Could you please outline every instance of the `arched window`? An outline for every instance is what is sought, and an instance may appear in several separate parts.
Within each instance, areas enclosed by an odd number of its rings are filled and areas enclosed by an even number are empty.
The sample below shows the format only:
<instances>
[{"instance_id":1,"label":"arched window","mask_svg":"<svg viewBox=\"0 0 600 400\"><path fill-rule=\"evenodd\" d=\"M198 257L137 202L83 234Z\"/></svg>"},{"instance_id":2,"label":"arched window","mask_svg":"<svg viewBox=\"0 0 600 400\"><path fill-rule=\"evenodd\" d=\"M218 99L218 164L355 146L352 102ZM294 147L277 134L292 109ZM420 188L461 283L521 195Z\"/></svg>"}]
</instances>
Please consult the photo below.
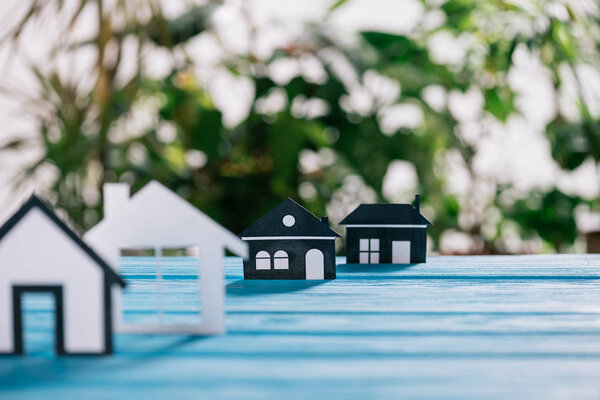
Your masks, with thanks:
<instances>
[{"instance_id":1,"label":"arched window","mask_svg":"<svg viewBox=\"0 0 600 400\"><path fill-rule=\"evenodd\" d=\"M266 251L262 250L264 251L259 251L256 255L256 269L259 270L267 270L271 269L271 265L270 254Z\"/></svg>"},{"instance_id":2,"label":"arched window","mask_svg":"<svg viewBox=\"0 0 600 400\"><path fill-rule=\"evenodd\" d=\"M289 260L288 255L285 251L281 250L278 251L274 253L274 269L289 269Z\"/></svg>"}]
</instances>

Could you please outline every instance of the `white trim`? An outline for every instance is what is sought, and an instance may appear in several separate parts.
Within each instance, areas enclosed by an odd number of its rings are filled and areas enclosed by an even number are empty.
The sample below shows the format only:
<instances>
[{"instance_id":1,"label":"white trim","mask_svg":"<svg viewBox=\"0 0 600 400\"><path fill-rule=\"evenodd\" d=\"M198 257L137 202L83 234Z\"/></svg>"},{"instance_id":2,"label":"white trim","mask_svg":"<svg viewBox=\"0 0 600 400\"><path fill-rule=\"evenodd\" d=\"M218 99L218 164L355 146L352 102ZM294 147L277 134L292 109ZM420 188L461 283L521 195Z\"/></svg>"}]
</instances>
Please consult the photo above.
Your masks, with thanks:
<instances>
[{"instance_id":1,"label":"white trim","mask_svg":"<svg viewBox=\"0 0 600 400\"><path fill-rule=\"evenodd\" d=\"M428 225L410 224L349 224L345 226L347 227L345 228L426 228L427 226Z\"/></svg>"},{"instance_id":2,"label":"white trim","mask_svg":"<svg viewBox=\"0 0 600 400\"><path fill-rule=\"evenodd\" d=\"M337 238L335 237L310 236L264 236L260 237L243 237L240 239L249 241L252 240L327 240L329 239L334 240Z\"/></svg>"}]
</instances>

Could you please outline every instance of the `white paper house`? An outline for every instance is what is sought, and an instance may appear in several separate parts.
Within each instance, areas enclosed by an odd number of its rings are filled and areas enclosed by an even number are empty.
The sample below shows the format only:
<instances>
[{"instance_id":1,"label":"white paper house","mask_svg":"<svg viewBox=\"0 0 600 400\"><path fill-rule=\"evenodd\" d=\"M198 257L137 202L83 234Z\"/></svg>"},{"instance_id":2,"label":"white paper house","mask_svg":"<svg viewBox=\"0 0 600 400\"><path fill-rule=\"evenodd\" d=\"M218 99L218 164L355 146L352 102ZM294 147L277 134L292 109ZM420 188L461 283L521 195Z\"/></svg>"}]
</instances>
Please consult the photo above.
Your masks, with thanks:
<instances>
[{"instance_id":1,"label":"white paper house","mask_svg":"<svg viewBox=\"0 0 600 400\"><path fill-rule=\"evenodd\" d=\"M103 260L55 215L52 210L34 195L0 228L0 353L24 353L22 295L28 292L45 292L53 295L55 307L55 334L56 350L58 354L107 354L112 352L111 303L110 286L119 288L126 285L107 263Z\"/></svg>"},{"instance_id":2,"label":"white paper house","mask_svg":"<svg viewBox=\"0 0 600 400\"><path fill-rule=\"evenodd\" d=\"M160 255L160 249L194 247L198 248L201 305L201 317L198 324L166 324L161 322L149 324L141 324L125 323L121 307L122 299L120 292L114 291L114 311L116 332L142 333L220 334L225 331L224 315L225 284L223 265L225 249L246 259L248 254L247 245L237 237L158 182L152 181L130 198L128 185L120 183L104 184L104 219L84 235L84 240L113 266L120 266L121 249L144 248L155 249L155 254Z\"/></svg>"}]
</instances>

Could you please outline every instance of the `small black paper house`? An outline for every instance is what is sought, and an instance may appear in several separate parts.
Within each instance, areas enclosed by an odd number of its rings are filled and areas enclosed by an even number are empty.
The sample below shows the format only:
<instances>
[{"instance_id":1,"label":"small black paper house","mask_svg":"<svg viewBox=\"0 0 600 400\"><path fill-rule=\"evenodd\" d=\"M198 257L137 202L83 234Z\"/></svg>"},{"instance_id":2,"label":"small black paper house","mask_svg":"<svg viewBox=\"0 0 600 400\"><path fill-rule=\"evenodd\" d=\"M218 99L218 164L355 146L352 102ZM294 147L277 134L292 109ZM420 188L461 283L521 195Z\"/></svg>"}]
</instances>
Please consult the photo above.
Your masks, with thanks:
<instances>
[{"instance_id":1,"label":"small black paper house","mask_svg":"<svg viewBox=\"0 0 600 400\"><path fill-rule=\"evenodd\" d=\"M409 204L362 204L339 223L346 226L347 264L406 264L426 262L426 229L431 223L420 212L419 204L420 196L416 194L414 207Z\"/></svg>"},{"instance_id":2,"label":"small black paper house","mask_svg":"<svg viewBox=\"0 0 600 400\"><path fill-rule=\"evenodd\" d=\"M56 350L58 354L107 354L112 352L111 286L116 285L124 287L125 283L106 262L102 259L56 216L51 209L36 197L32 196L0 229L0 318L0 353L20 354L24 352L22 296L29 292L45 292L53 295L55 304Z\"/></svg>"},{"instance_id":3,"label":"small black paper house","mask_svg":"<svg viewBox=\"0 0 600 400\"><path fill-rule=\"evenodd\" d=\"M307 210L294 201L288 198L274 208L241 233L241 239L249 244L249 259L244 261L244 279L335 279L336 275L335 246L335 239L340 236L329 228L329 222L327 216L319 219Z\"/></svg>"}]
</instances>

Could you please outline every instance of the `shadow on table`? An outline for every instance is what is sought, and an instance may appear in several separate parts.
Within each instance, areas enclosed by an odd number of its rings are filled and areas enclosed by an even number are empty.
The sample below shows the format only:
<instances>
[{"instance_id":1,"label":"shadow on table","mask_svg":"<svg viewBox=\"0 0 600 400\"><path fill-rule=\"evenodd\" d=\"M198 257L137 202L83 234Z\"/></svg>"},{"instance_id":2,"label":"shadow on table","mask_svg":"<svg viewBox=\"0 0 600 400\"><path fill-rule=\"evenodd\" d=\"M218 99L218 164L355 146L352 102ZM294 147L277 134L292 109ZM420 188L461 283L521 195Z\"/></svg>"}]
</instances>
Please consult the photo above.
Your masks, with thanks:
<instances>
[{"instance_id":1,"label":"shadow on table","mask_svg":"<svg viewBox=\"0 0 600 400\"><path fill-rule=\"evenodd\" d=\"M2 370L2 374L0 374L0 387L4 390L16 390L31 389L36 386L42 386L50 383L54 384L67 376L71 377L87 369L86 363L83 357L59 357L55 355L51 356L35 357L25 355L21 356L11 356L10 364L5 357L0 358L0 370Z\"/></svg>"},{"instance_id":2,"label":"shadow on table","mask_svg":"<svg viewBox=\"0 0 600 400\"><path fill-rule=\"evenodd\" d=\"M409 269L420 264L415 263L411 264L338 264L335 270L339 273L351 273L380 272L393 272L405 270Z\"/></svg>"},{"instance_id":3,"label":"shadow on table","mask_svg":"<svg viewBox=\"0 0 600 400\"><path fill-rule=\"evenodd\" d=\"M122 335L118 339L116 352L121 355L125 354L139 356L155 356L176 351L183 347L194 344L213 337L210 335L179 335L175 334L171 335L154 334L150 335L136 335Z\"/></svg>"},{"instance_id":4,"label":"shadow on table","mask_svg":"<svg viewBox=\"0 0 600 400\"><path fill-rule=\"evenodd\" d=\"M311 288L329 282L326 280L244 280L243 279L229 283L226 290L228 296L254 296L266 294L274 294L295 292Z\"/></svg>"},{"instance_id":5,"label":"shadow on table","mask_svg":"<svg viewBox=\"0 0 600 400\"><path fill-rule=\"evenodd\" d=\"M163 357L171 357L175 354L191 354L204 340L215 336L185 335L142 335L124 334L115 336L115 352L111 355L69 355L59 356L53 353L16 355L8 355L0 357L0 390L28 390L49 385L59 385L69 382L76 381L77 377L93 375L107 377L139 366L143 366L153 359L159 359Z\"/></svg>"}]
</instances>

